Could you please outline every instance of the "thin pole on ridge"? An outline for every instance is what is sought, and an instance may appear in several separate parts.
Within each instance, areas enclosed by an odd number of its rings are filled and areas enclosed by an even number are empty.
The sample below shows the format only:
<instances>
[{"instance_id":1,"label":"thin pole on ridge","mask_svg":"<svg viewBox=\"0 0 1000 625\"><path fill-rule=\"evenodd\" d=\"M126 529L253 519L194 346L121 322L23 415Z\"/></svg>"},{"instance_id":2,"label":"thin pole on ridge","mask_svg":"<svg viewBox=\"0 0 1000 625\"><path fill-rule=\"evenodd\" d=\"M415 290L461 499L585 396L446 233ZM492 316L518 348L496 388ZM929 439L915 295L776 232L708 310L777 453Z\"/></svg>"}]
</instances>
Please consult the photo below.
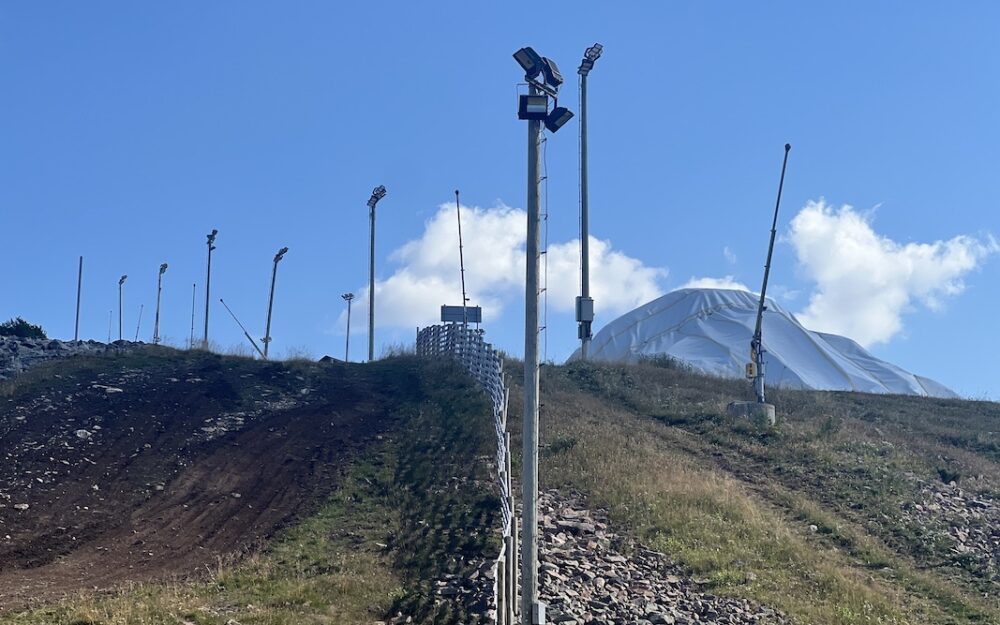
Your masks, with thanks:
<instances>
[{"instance_id":1,"label":"thin pole on ridge","mask_svg":"<svg viewBox=\"0 0 1000 625\"><path fill-rule=\"evenodd\" d=\"M456 189L455 192L458 229L460 264L462 295L463 317L463 327L468 328L468 313L467 308L468 298L466 295L466 291L464 265L464 257L461 224L461 213L459 197L460 190Z\"/></svg>"},{"instance_id":2,"label":"thin pole on ridge","mask_svg":"<svg viewBox=\"0 0 1000 625\"><path fill-rule=\"evenodd\" d=\"M765 303L766 291L771 263L773 250L776 234L776 227L788 157L791 148L790 144L786 143L771 231L769 244L756 319L754 334L751 343L751 366L749 367L758 403L765 403L764 372L764 355L765 351L762 346L762 321L763 313L766 308Z\"/></svg>"}]
</instances>

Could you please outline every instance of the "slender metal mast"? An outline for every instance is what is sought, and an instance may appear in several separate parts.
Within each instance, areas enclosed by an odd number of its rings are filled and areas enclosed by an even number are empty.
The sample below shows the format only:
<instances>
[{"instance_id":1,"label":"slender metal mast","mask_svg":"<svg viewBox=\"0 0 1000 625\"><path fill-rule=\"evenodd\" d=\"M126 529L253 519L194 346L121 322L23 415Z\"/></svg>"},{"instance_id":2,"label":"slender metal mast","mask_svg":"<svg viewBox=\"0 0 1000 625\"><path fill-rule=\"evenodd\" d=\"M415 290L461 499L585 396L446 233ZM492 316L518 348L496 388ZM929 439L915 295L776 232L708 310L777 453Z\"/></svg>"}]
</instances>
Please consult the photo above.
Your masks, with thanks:
<instances>
[{"instance_id":1,"label":"slender metal mast","mask_svg":"<svg viewBox=\"0 0 1000 625\"><path fill-rule=\"evenodd\" d=\"M350 327L351 321L351 305L354 298L354 294L349 292L342 295L341 297L346 301L348 306L347 315L347 329L345 343L345 362L349 362Z\"/></svg>"},{"instance_id":2,"label":"slender metal mast","mask_svg":"<svg viewBox=\"0 0 1000 625\"><path fill-rule=\"evenodd\" d=\"M123 322L122 318L123 312L123 285L127 279L127 275L122 275L119 281L119 340L123 340Z\"/></svg>"},{"instance_id":3,"label":"slender metal mast","mask_svg":"<svg viewBox=\"0 0 1000 625\"><path fill-rule=\"evenodd\" d=\"M788 157L792 145L786 143L784 156L771 231L769 244L759 302L754 333L751 343L752 378L758 403L765 403L765 397L764 380L765 376L764 365L764 350L762 344L762 319L765 308L766 291L776 233L776 227Z\"/></svg>"},{"instance_id":4,"label":"slender metal mast","mask_svg":"<svg viewBox=\"0 0 1000 625\"><path fill-rule=\"evenodd\" d=\"M216 249L214 242L218 233L217 229L213 229L211 233L207 235L208 257L206 287L204 328L203 349L207 350L209 346L209 315L211 266L212 251Z\"/></svg>"},{"instance_id":5,"label":"slender metal mast","mask_svg":"<svg viewBox=\"0 0 1000 625\"><path fill-rule=\"evenodd\" d=\"M79 256L78 285L76 305L75 330L74 337L74 341L79 341L79 324L81 300L82 283L83 263L83 256Z\"/></svg>"},{"instance_id":6,"label":"slender metal mast","mask_svg":"<svg viewBox=\"0 0 1000 625\"><path fill-rule=\"evenodd\" d=\"M530 622L532 611L538 599L538 570L537 566L538 540L538 459L539 357L538 348L540 245L539 171L541 130L541 121L532 119L528 121L527 223L525 311L524 392L523 457L522 491L523 495L522 552L522 618ZM529 83L529 95L537 95L538 91L533 83Z\"/></svg>"},{"instance_id":7,"label":"slender metal mast","mask_svg":"<svg viewBox=\"0 0 1000 625\"><path fill-rule=\"evenodd\" d=\"M247 338L261 357L266 359L266 357L252 337L243 325L238 319L221 297L220 301L236 322L244 333Z\"/></svg>"},{"instance_id":8,"label":"slender metal mast","mask_svg":"<svg viewBox=\"0 0 1000 625\"><path fill-rule=\"evenodd\" d=\"M194 338L195 317L196 295L196 283L192 283L192 298L191 321L190 332L189 345L189 349L194 349Z\"/></svg>"},{"instance_id":9,"label":"slender metal mast","mask_svg":"<svg viewBox=\"0 0 1000 625\"><path fill-rule=\"evenodd\" d=\"M455 192L459 242L460 262L461 284L462 288L463 316L463 326L468 327L468 319L467 304L469 300L466 293L464 266L464 257L462 236L461 223L461 214L459 196L460 191L456 189Z\"/></svg>"},{"instance_id":10,"label":"slender metal mast","mask_svg":"<svg viewBox=\"0 0 1000 625\"><path fill-rule=\"evenodd\" d=\"M158 277L156 308L154 325L153 344L159 344L160 340L159 330L160 312L160 307L162 287L162 277L168 266L166 262L160 265Z\"/></svg>"},{"instance_id":11,"label":"slender metal mast","mask_svg":"<svg viewBox=\"0 0 1000 625\"><path fill-rule=\"evenodd\" d=\"M263 357L267 360L269 344L271 341L270 332L276 277L276 273L278 264L288 250L288 247L283 247L276 254L273 261L273 268L268 307L265 336L263 340L264 346Z\"/></svg>"},{"instance_id":12,"label":"slender metal mast","mask_svg":"<svg viewBox=\"0 0 1000 625\"><path fill-rule=\"evenodd\" d=\"M601 55L603 48L602 44L597 43L587 49L578 71L580 78L580 229L581 251L581 295L577 298L576 309L579 337L581 341L581 360L587 360L592 335L593 309L593 300L590 296L589 257L589 201L587 123L587 78L596 61Z\"/></svg>"},{"instance_id":13,"label":"slender metal mast","mask_svg":"<svg viewBox=\"0 0 1000 625\"><path fill-rule=\"evenodd\" d=\"M370 210L370 258L369 293L368 362L372 362L374 358L375 289L375 234L376 206L379 200L383 198L386 194L386 189L382 184L374 189L368 202L368 206Z\"/></svg>"}]
</instances>

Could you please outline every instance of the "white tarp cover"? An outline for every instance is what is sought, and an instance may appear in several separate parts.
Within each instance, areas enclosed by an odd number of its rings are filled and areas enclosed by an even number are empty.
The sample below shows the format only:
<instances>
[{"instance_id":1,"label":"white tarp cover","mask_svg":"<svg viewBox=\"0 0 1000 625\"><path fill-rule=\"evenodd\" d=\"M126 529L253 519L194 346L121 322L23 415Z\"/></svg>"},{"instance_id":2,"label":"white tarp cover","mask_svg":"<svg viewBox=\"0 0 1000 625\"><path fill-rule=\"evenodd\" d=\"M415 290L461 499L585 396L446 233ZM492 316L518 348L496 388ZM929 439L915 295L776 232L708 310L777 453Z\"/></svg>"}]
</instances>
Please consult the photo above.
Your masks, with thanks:
<instances>
[{"instance_id":1,"label":"white tarp cover","mask_svg":"<svg viewBox=\"0 0 1000 625\"><path fill-rule=\"evenodd\" d=\"M615 319L599 331L592 340L590 358L597 361L636 362L644 357L666 355L677 359L704 373L728 377L743 377L749 357L749 347L755 324L759 296L744 291L721 289L681 289L667 294ZM955 393L940 383L915 375L875 357L854 341L846 337L807 330L790 314L769 298L763 317L762 339L765 350L766 384L773 387L957 397ZM570 359L579 358L579 349Z\"/></svg>"}]
</instances>

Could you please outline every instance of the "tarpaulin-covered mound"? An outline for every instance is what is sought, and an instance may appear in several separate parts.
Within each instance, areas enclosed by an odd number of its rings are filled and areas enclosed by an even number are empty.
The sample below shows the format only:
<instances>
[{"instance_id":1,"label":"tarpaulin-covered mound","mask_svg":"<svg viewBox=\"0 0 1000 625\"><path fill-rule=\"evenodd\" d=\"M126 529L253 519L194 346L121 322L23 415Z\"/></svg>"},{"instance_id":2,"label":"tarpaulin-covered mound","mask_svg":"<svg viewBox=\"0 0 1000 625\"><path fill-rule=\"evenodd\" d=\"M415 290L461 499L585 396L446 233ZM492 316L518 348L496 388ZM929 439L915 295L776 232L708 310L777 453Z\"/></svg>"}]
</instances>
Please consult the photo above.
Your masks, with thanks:
<instances>
[{"instance_id":1,"label":"tarpaulin-covered mound","mask_svg":"<svg viewBox=\"0 0 1000 625\"><path fill-rule=\"evenodd\" d=\"M755 325L758 296L744 291L719 289L681 289L667 294L617 318L599 331L591 342L590 359L595 361L636 362L646 357L665 355L680 360L700 372L727 377L743 377L749 357L749 346ZM768 385L788 388L957 397L955 393L940 383L913 374L875 357L853 340L842 336L811 331L803 327L793 315L768 298L763 320L763 341ZM578 351L570 359L578 359Z\"/></svg>"}]
</instances>

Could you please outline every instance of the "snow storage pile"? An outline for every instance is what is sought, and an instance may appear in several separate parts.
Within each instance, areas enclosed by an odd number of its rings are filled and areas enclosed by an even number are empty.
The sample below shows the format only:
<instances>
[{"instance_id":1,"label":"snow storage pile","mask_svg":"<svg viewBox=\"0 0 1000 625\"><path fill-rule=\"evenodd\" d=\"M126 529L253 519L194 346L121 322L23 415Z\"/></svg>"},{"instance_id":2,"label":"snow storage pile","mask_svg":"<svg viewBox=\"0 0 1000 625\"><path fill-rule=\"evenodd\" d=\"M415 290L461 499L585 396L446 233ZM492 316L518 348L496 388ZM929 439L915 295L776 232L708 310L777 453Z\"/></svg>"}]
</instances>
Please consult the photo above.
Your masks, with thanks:
<instances>
[{"instance_id":1,"label":"snow storage pile","mask_svg":"<svg viewBox=\"0 0 1000 625\"><path fill-rule=\"evenodd\" d=\"M755 324L759 296L744 291L717 289L681 289L662 296L612 321L593 337L590 352L591 361L636 362L648 357L670 356L703 373L727 377L743 377L749 357L749 347ZM875 357L853 340L842 336L811 331L803 327L793 315L768 298L763 318L763 338L768 386L785 388L921 395L943 397L958 397L955 393L940 383L913 374ZM570 360L580 357L578 350Z\"/></svg>"}]
</instances>

